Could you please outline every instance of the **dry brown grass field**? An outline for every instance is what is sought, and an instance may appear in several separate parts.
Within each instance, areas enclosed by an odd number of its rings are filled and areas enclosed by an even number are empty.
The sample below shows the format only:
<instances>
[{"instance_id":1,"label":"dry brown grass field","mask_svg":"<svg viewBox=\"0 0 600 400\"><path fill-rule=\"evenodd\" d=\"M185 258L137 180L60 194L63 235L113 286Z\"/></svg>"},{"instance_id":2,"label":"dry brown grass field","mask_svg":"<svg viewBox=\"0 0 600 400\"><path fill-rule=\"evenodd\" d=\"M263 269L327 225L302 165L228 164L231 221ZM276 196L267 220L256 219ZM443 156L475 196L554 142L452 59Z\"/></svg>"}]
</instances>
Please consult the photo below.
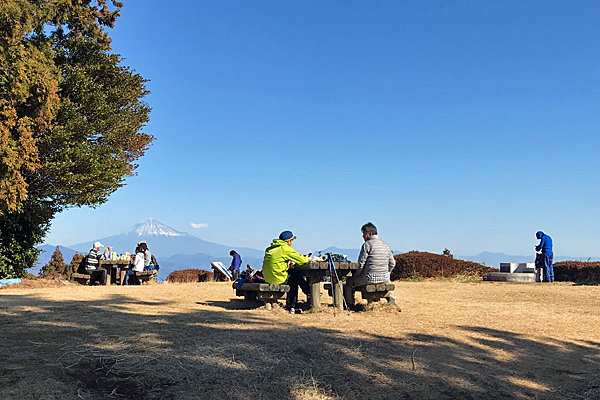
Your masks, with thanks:
<instances>
[{"instance_id":1,"label":"dry brown grass field","mask_svg":"<svg viewBox=\"0 0 600 400\"><path fill-rule=\"evenodd\" d=\"M439 281L396 282L396 297L402 308L401 314L382 304L367 312L334 315L331 308L293 316L280 309L269 311L260 306L250 307L235 296L229 283L157 284L132 287L85 287L73 283L43 288L4 287L0 292L0 399L400 399L600 399L600 287L565 284L529 284Z\"/></svg>"}]
</instances>

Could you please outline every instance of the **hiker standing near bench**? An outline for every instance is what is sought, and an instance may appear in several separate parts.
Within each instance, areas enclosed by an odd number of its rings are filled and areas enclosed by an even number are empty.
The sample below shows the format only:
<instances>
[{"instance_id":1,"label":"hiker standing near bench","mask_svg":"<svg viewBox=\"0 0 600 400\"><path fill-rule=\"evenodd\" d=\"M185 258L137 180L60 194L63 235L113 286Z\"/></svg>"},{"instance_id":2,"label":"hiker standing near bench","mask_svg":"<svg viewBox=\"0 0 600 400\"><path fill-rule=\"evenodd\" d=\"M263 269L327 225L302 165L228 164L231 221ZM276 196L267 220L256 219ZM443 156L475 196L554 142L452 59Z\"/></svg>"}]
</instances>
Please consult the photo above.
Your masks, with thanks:
<instances>
[{"instance_id":1,"label":"hiker standing near bench","mask_svg":"<svg viewBox=\"0 0 600 400\"><path fill-rule=\"evenodd\" d=\"M104 254L101 254L100 251L103 246L99 241L94 243L93 247L90 251L86 257L85 266L85 273L90 275L90 284L97 281L102 285L106 285L107 273L106 269L99 269L99 261L107 258L107 256L111 249L110 247L107 247L104 252Z\"/></svg>"},{"instance_id":2,"label":"hiker standing near bench","mask_svg":"<svg viewBox=\"0 0 600 400\"><path fill-rule=\"evenodd\" d=\"M541 251L542 255L543 266L544 276L543 282L554 282L553 257L552 240L550 236L539 230L536 234L536 238L540 240L540 242L535 248L536 251Z\"/></svg>"},{"instance_id":3,"label":"hiker standing near bench","mask_svg":"<svg viewBox=\"0 0 600 400\"><path fill-rule=\"evenodd\" d=\"M390 274L395 265L392 249L383 241L379 238L375 225L370 222L361 227L364 242L361 248L358 260L359 268L351 277L347 277L343 289L345 301L349 308L355 311L361 311L364 307L355 305L355 296L356 288L370 284L386 283L390 282ZM389 304L397 308L393 291L389 291L386 295Z\"/></svg>"},{"instance_id":4,"label":"hiker standing near bench","mask_svg":"<svg viewBox=\"0 0 600 400\"><path fill-rule=\"evenodd\" d=\"M265 254L262 267L262 272L266 283L273 284L285 284L290 286L290 290L287 294L286 299L286 309L291 313L302 313L301 309L297 309L298 289L299 285L305 294L310 293L310 288L308 283L298 270L288 270L288 261L301 265L308 263L309 261L308 257L301 255L292 248L293 242L296 238L291 231L284 231L279 235L279 239L274 239L269 247L265 250Z\"/></svg>"},{"instance_id":5,"label":"hiker standing near bench","mask_svg":"<svg viewBox=\"0 0 600 400\"><path fill-rule=\"evenodd\" d=\"M241 269L242 261L241 257L235 250L230 250L230 254L232 257L232 262L229 268L229 269L232 273L232 281L237 281L239 277L240 267Z\"/></svg>"}]
</instances>

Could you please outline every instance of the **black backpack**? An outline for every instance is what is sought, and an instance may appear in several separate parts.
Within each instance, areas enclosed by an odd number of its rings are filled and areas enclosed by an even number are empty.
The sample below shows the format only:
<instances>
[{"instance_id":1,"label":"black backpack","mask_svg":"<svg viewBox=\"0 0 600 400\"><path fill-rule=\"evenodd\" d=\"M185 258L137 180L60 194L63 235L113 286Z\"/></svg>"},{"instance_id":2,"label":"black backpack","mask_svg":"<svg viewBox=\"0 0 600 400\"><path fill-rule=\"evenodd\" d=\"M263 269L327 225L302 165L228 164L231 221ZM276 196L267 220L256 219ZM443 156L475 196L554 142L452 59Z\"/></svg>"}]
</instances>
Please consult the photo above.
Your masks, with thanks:
<instances>
[{"instance_id":1,"label":"black backpack","mask_svg":"<svg viewBox=\"0 0 600 400\"><path fill-rule=\"evenodd\" d=\"M87 273L86 269L87 261L87 254L81 261L78 266L77 273L81 274L85 274Z\"/></svg>"},{"instance_id":2,"label":"black backpack","mask_svg":"<svg viewBox=\"0 0 600 400\"><path fill-rule=\"evenodd\" d=\"M541 253L536 253L535 264L535 268L538 269L543 269L544 265L543 256Z\"/></svg>"},{"instance_id":3,"label":"black backpack","mask_svg":"<svg viewBox=\"0 0 600 400\"><path fill-rule=\"evenodd\" d=\"M159 265L154 255L152 253L151 255L151 264L153 264L154 265L156 270L158 271L159 269Z\"/></svg>"}]
</instances>

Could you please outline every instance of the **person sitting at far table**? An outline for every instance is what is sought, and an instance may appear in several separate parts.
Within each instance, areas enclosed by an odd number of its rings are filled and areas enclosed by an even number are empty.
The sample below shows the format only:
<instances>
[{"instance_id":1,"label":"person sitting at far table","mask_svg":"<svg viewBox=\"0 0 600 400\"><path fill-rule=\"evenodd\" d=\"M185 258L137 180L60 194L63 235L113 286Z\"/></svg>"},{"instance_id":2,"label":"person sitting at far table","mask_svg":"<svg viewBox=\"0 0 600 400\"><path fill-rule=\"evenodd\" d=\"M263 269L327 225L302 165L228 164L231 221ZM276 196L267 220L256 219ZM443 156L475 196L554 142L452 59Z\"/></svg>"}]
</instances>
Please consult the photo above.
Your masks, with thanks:
<instances>
[{"instance_id":1,"label":"person sitting at far table","mask_svg":"<svg viewBox=\"0 0 600 400\"><path fill-rule=\"evenodd\" d=\"M107 275L107 270L99 268L99 261L106 259L112 247L107 247L104 252L104 255L100 252L103 245L98 241L94 243L93 247L90 251L86 257L85 264L85 273L90 275L90 284L93 284L94 282L98 282L102 285L106 285Z\"/></svg>"},{"instance_id":2,"label":"person sitting at far table","mask_svg":"<svg viewBox=\"0 0 600 400\"><path fill-rule=\"evenodd\" d=\"M138 246L135 251L136 253L134 257L132 254L132 262L129 269L127 269L126 275L127 285L139 285L140 283L136 276L136 272L142 272L144 269L144 251L142 247Z\"/></svg>"},{"instance_id":3,"label":"person sitting at far table","mask_svg":"<svg viewBox=\"0 0 600 400\"><path fill-rule=\"evenodd\" d=\"M146 241L145 240L140 242L139 241L138 246L143 250L144 256L144 271L153 270L155 269L155 265L153 263L152 259L152 255L149 249L148 248Z\"/></svg>"}]
</instances>

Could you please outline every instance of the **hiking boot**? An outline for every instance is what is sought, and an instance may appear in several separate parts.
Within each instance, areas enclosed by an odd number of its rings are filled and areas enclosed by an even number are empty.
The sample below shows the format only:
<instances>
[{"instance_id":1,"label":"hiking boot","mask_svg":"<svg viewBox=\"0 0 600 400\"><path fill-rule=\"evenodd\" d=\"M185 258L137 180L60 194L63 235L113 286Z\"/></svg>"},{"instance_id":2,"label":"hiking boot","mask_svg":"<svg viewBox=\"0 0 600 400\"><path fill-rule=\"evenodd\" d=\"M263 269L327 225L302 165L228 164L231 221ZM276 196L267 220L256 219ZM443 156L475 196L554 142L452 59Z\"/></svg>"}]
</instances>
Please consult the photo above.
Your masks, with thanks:
<instances>
[{"instance_id":1,"label":"hiking boot","mask_svg":"<svg viewBox=\"0 0 600 400\"><path fill-rule=\"evenodd\" d=\"M366 308L364 305L360 304L355 304L357 305L349 305L348 308L353 311L356 312L361 312L366 310Z\"/></svg>"},{"instance_id":2,"label":"hiking boot","mask_svg":"<svg viewBox=\"0 0 600 400\"><path fill-rule=\"evenodd\" d=\"M393 299L388 299L388 304L393 307L397 309L400 313L401 312L401 308L397 305L395 299L391 298Z\"/></svg>"}]
</instances>

